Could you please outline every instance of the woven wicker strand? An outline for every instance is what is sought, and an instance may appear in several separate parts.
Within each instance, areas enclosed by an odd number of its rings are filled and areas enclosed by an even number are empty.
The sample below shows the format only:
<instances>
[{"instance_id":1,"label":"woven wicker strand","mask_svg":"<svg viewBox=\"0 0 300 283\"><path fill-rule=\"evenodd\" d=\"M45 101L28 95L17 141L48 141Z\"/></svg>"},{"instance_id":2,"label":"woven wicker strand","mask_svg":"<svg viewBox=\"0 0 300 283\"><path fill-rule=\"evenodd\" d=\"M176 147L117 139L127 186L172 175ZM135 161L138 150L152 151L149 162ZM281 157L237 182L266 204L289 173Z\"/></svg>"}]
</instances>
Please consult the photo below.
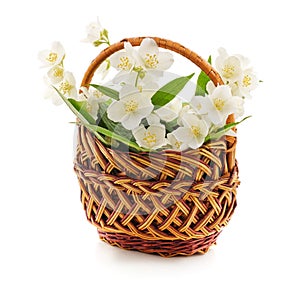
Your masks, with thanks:
<instances>
[{"instance_id":1,"label":"woven wicker strand","mask_svg":"<svg viewBox=\"0 0 300 283\"><path fill-rule=\"evenodd\" d=\"M209 142L197 149L180 152L169 150L158 152L144 153L124 152L106 147L82 125L78 125L78 140L74 168L78 178L81 191L81 199L87 218L97 229L102 240L110 244L121 248L156 254L167 257L178 255L190 255L198 253L206 253L211 245L215 244L217 238L230 219L236 206L236 190L239 184L238 175L238 169L235 158L236 137L225 137L219 140ZM218 74L211 66L195 53L177 43L165 39L153 38L160 47L177 52L193 62L208 74L215 84L222 84L222 80ZM82 86L88 86L95 71L103 61L111 55L124 47L124 41L128 41L134 46L140 45L143 37L128 39L113 45L102 51L89 67L82 82Z\"/></svg>"}]
</instances>

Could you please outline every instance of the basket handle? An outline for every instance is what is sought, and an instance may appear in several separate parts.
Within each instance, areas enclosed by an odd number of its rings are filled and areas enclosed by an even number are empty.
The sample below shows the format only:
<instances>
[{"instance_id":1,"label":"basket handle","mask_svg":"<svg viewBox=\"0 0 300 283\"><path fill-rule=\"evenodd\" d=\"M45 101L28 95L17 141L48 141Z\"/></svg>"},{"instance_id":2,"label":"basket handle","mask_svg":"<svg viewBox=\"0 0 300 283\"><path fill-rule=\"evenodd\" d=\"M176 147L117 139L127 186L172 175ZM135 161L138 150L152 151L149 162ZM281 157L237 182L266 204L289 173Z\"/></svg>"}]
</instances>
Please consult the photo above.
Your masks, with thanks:
<instances>
[{"instance_id":1,"label":"basket handle","mask_svg":"<svg viewBox=\"0 0 300 283\"><path fill-rule=\"evenodd\" d=\"M211 65L198 55L194 52L185 47L178 43L165 39L157 37L149 37L154 39L159 47L173 51L183 56L194 63L196 65L208 75L215 85L224 84L219 74L213 69ZM131 43L132 46L139 46L145 37L137 37L133 38L127 38L108 47L101 52L92 62L86 72L83 78L81 85L88 87L89 83L90 83L95 72L102 62L106 60L110 56L116 52L120 50L124 49L124 43L127 42Z\"/></svg>"},{"instance_id":2,"label":"basket handle","mask_svg":"<svg viewBox=\"0 0 300 283\"><path fill-rule=\"evenodd\" d=\"M192 62L202 70L205 72L215 85L220 85L224 84L219 74L209 63L194 52L178 43L165 39L157 37L148 37L155 40L155 41L159 47L173 51L183 56ZM105 49L93 60L88 68L85 73L82 81L81 86L89 87L89 85L93 77L95 72L100 65L104 61L113 54L118 51L124 49L124 43L127 42L131 43L132 46L139 46L145 37L135 37L131 38L127 38L110 46ZM234 116L230 115L227 120L227 124L228 123L234 122Z\"/></svg>"}]
</instances>

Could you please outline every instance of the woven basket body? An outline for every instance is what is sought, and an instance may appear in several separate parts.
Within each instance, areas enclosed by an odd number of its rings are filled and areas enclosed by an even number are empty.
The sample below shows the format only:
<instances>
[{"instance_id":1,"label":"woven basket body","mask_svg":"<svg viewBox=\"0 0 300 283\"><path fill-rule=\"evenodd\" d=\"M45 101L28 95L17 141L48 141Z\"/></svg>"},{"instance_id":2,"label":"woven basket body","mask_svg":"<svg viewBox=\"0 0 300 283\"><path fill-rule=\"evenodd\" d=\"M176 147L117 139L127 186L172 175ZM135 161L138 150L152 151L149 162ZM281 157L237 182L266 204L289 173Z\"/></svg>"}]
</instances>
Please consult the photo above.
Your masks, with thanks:
<instances>
[{"instance_id":1,"label":"woven basket body","mask_svg":"<svg viewBox=\"0 0 300 283\"><path fill-rule=\"evenodd\" d=\"M163 256L188 255L207 252L210 246L214 244L223 227L227 225L236 207L236 189L239 183L238 176L238 170L235 159L236 137L224 137L219 140L209 142L197 149L180 152L169 150L159 152L143 153L125 152L106 147L90 132L84 126L78 125L77 146L74 168L78 178L81 191L81 200L88 220L97 227L100 238L104 241L122 248L157 254ZM176 43L162 39L154 38L160 47L172 50L183 55L196 64L209 75L215 84L223 83L217 73L198 55ZM82 85L87 86L90 82L96 68L110 55L123 48L124 43L120 42L103 51L92 63L85 75ZM131 42L133 46L140 44L142 38L126 39Z\"/></svg>"}]
</instances>

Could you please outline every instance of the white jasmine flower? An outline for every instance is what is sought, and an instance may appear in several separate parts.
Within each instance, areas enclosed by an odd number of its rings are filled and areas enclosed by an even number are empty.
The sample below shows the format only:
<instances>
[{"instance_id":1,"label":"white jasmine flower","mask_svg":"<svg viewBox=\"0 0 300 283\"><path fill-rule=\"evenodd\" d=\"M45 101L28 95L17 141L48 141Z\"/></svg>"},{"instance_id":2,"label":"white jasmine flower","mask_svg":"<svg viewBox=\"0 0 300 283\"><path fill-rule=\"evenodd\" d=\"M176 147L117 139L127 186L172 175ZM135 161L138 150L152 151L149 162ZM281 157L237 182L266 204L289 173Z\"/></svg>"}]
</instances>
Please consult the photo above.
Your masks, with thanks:
<instances>
[{"instance_id":1,"label":"white jasmine flower","mask_svg":"<svg viewBox=\"0 0 300 283\"><path fill-rule=\"evenodd\" d=\"M155 109L155 113L160 117L160 119L166 122L170 122L177 118L182 108L182 102L179 98L175 97L171 100L171 101L162 107L156 110Z\"/></svg>"},{"instance_id":2,"label":"white jasmine flower","mask_svg":"<svg viewBox=\"0 0 300 283\"><path fill-rule=\"evenodd\" d=\"M51 99L54 105L60 105L64 102L63 101L55 89L56 88L60 93L64 95L68 98L72 98L76 99L77 97L77 92L75 84L76 84L75 79L72 73L70 72L65 72L62 80L56 84L51 85L51 80L48 76L45 81L47 87L45 91L44 96L46 99Z\"/></svg>"},{"instance_id":3,"label":"white jasmine flower","mask_svg":"<svg viewBox=\"0 0 300 283\"><path fill-rule=\"evenodd\" d=\"M246 69L243 73L243 74L242 78L240 82L240 86L245 93L249 92L253 90L257 87L259 82L257 77L256 76L253 72L252 69Z\"/></svg>"},{"instance_id":4,"label":"white jasmine flower","mask_svg":"<svg viewBox=\"0 0 300 283\"><path fill-rule=\"evenodd\" d=\"M216 63L215 61L217 71L219 72L221 76L225 83L233 83L240 80L242 76L242 70L241 61L239 56L229 56L225 49L220 47L219 51L219 55L216 59Z\"/></svg>"},{"instance_id":5,"label":"white jasmine flower","mask_svg":"<svg viewBox=\"0 0 300 283\"><path fill-rule=\"evenodd\" d=\"M208 118L210 119L213 124L218 125L224 125L229 114L231 114L235 112L236 108L236 106L232 96L230 87L227 85L221 85L217 87L216 87L213 92L209 95L204 98L206 99L202 101L203 112L207 113Z\"/></svg>"},{"instance_id":6,"label":"white jasmine flower","mask_svg":"<svg viewBox=\"0 0 300 283\"><path fill-rule=\"evenodd\" d=\"M170 52L160 52L158 47L156 43L153 39L149 38L144 38L138 50L134 49L129 42L124 42L124 47L125 51L120 51L112 55L110 59L111 61L111 65L118 70L130 72L133 69L137 71L148 70L163 71L167 69L172 65L174 61L173 56Z\"/></svg>"},{"instance_id":7,"label":"white jasmine flower","mask_svg":"<svg viewBox=\"0 0 300 283\"><path fill-rule=\"evenodd\" d=\"M167 143L165 136L166 131L165 130L165 126L161 124L156 124L158 125L150 125L147 129L142 125L132 131L134 138L135 138L138 145L147 149L151 149L154 150L162 147L166 145Z\"/></svg>"},{"instance_id":8,"label":"white jasmine flower","mask_svg":"<svg viewBox=\"0 0 300 283\"><path fill-rule=\"evenodd\" d=\"M53 42L51 48L47 50L40 51L38 55L38 57L42 63L42 67L49 67L54 66L60 64L63 59L65 55L65 52L63 47L61 43L59 42Z\"/></svg>"},{"instance_id":9,"label":"white jasmine flower","mask_svg":"<svg viewBox=\"0 0 300 283\"><path fill-rule=\"evenodd\" d=\"M89 89L85 87L80 87L80 89L85 98L92 98L96 99L101 103L106 101L111 98L105 95L100 91L95 88L91 87Z\"/></svg>"},{"instance_id":10,"label":"white jasmine flower","mask_svg":"<svg viewBox=\"0 0 300 283\"><path fill-rule=\"evenodd\" d=\"M81 41L85 42L92 43L93 43L99 39L100 38L100 34L103 29L100 23L98 18L97 17L97 21L93 22L86 26L86 31L87 37Z\"/></svg>"},{"instance_id":11,"label":"white jasmine flower","mask_svg":"<svg viewBox=\"0 0 300 283\"><path fill-rule=\"evenodd\" d=\"M111 66L120 71L124 71L129 72L134 68L136 64L139 64L139 60L138 55L136 51L129 42L125 42L124 44L124 48L125 50L114 53L110 58ZM120 74L124 74L123 72Z\"/></svg>"},{"instance_id":12,"label":"white jasmine flower","mask_svg":"<svg viewBox=\"0 0 300 283\"><path fill-rule=\"evenodd\" d=\"M65 72L63 80L56 86L59 91L68 98L72 98L76 99L77 98L77 94L76 83L75 79L72 73L67 71L68 72Z\"/></svg>"},{"instance_id":13,"label":"white jasmine flower","mask_svg":"<svg viewBox=\"0 0 300 283\"><path fill-rule=\"evenodd\" d=\"M168 141L170 145L171 145L174 150L179 151L183 151L187 149L188 147L188 145L178 140L173 133L168 133L167 136Z\"/></svg>"},{"instance_id":14,"label":"white jasmine flower","mask_svg":"<svg viewBox=\"0 0 300 283\"><path fill-rule=\"evenodd\" d=\"M51 84L57 84L63 80L64 76L64 68L60 65L55 65L47 72L47 76Z\"/></svg>"},{"instance_id":15,"label":"white jasmine flower","mask_svg":"<svg viewBox=\"0 0 300 283\"><path fill-rule=\"evenodd\" d=\"M152 69L164 71L171 67L174 61L173 56L170 52L160 52L158 47L157 44L154 39L150 38L144 38L142 42L139 49L138 53L142 59L144 67L147 69Z\"/></svg>"},{"instance_id":16,"label":"white jasmine flower","mask_svg":"<svg viewBox=\"0 0 300 283\"><path fill-rule=\"evenodd\" d=\"M92 96L91 96L87 99L86 104L86 109L89 114L96 120L98 116L99 104L100 103L98 99L96 97Z\"/></svg>"},{"instance_id":17,"label":"white jasmine flower","mask_svg":"<svg viewBox=\"0 0 300 283\"><path fill-rule=\"evenodd\" d=\"M200 119L194 114L186 113L183 118L182 120L183 126L178 128L174 131L172 133L177 141L183 143L182 147L187 146L188 146L193 149L200 147L203 143L208 133L208 127L205 121L201 119Z\"/></svg>"},{"instance_id":18,"label":"white jasmine flower","mask_svg":"<svg viewBox=\"0 0 300 283\"><path fill-rule=\"evenodd\" d=\"M98 112L100 105L100 103L102 103L108 100L110 98L98 90L94 88L90 88L88 89L85 87L81 87L80 89L82 93L83 97L82 99L86 101L86 109L91 116L96 120L98 116Z\"/></svg>"},{"instance_id":19,"label":"white jasmine flower","mask_svg":"<svg viewBox=\"0 0 300 283\"><path fill-rule=\"evenodd\" d=\"M133 93L127 91L123 94L121 89L119 95L121 100L112 102L107 110L108 118L115 122L121 122L123 126L127 129L131 130L139 126L141 120L149 115L152 111L154 107L151 102L151 95L154 93L144 93L137 90Z\"/></svg>"},{"instance_id":20,"label":"white jasmine flower","mask_svg":"<svg viewBox=\"0 0 300 283\"><path fill-rule=\"evenodd\" d=\"M236 82L232 88L232 92L234 96L239 96L243 98L250 98L250 92L252 91L258 86L259 82L257 77L252 70L253 69L246 69L243 73L242 77L241 78L238 82Z\"/></svg>"},{"instance_id":21,"label":"white jasmine flower","mask_svg":"<svg viewBox=\"0 0 300 283\"><path fill-rule=\"evenodd\" d=\"M83 42L91 43L96 47L104 43L109 44L108 33L108 31L102 27L100 23L98 17L96 22L91 22L86 28L86 32L87 36L86 38L81 41Z\"/></svg>"}]
</instances>

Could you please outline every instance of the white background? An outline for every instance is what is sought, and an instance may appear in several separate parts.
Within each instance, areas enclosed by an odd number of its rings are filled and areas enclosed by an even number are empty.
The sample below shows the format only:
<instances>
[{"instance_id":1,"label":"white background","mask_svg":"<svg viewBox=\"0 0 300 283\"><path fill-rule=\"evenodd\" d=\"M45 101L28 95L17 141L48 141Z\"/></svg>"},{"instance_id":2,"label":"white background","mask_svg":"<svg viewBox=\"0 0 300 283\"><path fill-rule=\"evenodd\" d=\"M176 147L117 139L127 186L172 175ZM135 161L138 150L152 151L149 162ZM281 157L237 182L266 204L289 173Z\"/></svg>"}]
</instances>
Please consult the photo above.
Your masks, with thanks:
<instances>
[{"instance_id":1,"label":"white background","mask_svg":"<svg viewBox=\"0 0 300 283\"><path fill-rule=\"evenodd\" d=\"M28 1L8 1L0 10L1 38L1 86L0 193L0 282L147 282L275 282L299 282L299 189L299 124L300 103L299 80L299 29L300 23L298 1L287 0L283 1L188 1L85 1L75 4L71 1ZM254 116L239 127L237 156L239 163L241 184L238 190L238 206L232 219L219 238L218 244L207 255L166 259L151 255L125 251L111 247L99 241L95 228L87 222L79 198L79 187L72 169L73 149L73 126L67 122L74 121L74 117L65 106L57 108L43 98L42 71L36 58L38 51L48 47L54 39L61 41L67 50L66 67L75 73L78 83L89 63L99 52L93 47L79 42L85 35L85 26L98 17L109 31L113 42L132 36L149 35L164 37L181 43L206 58L211 54L216 56L218 47L223 46L231 53L241 53L249 57L263 82L248 105L246 112Z\"/></svg>"}]
</instances>

